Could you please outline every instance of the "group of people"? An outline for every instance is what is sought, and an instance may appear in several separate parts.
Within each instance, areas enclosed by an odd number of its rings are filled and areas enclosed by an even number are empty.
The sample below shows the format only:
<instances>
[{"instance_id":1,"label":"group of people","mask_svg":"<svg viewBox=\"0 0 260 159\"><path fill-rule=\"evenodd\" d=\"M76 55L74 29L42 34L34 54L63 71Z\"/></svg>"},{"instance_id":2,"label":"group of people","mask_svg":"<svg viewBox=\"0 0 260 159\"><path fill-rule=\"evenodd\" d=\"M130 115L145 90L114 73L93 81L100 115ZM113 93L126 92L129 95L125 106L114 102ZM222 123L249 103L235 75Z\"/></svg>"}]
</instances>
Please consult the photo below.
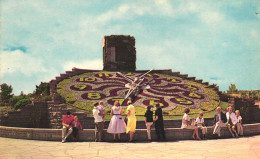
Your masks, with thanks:
<instances>
[{"instance_id":1,"label":"group of people","mask_svg":"<svg viewBox=\"0 0 260 159\"><path fill-rule=\"evenodd\" d=\"M135 141L134 140L134 136L136 128L136 124L135 107L133 106L131 101L128 101L127 104L128 106L125 113L126 117L124 120L122 116L123 114L123 110L121 106L120 105L119 101L115 101L112 108L110 113L112 117L109 124L107 131L109 133L113 134L113 137L114 141L121 141L121 139L120 134L124 133L128 133L129 135L129 142ZM148 106L145 115L145 121L147 129L148 139L149 140L151 140L151 126L154 122L155 123L156 133L159 141L160 139L161 141L161 136L162 134L162 139L165 139L165 135L163 123L162 109L161 109L159 104L156 104L155 119L153 119L153 111L151 110L152 106ZM93 116L95 120L95 141L99 142L104 140L103 139L104 119L105 115L104 106L102 101L99 102L94 104L93 112Z\"/></svg>"},{"instance_id":2,"label":"group of people","mask_svg":"<svg viewBox=\"0 0 260 159\"><path fill-rule=\"evenodd\" d=\"M78 139L78 131L83 129L81 124L78 119L78 116L74 116L69 112L67 112L67 114L63 116L62 127L62 143L64 143L66 141L70 134L72 134L74 138Z\"/></svg>"},{"instance_id":3,"label":"group of people","mask_svg":"<svg viewBox=\"0 0 260 159\"><path fill-rule=\"evenodd\" d=\"M119 101L115 101L111 109L111 119L107 131L108 133L113 134L114 141L121 141L120 134L125 133L129 134L129 142L134 141L134 136L136 128L136 124L135 107L133 106L131 101L127 101L127 108L125 113L126 117L125 119L122 117L123 113L123 109L120 105ZM232 113L232 107L228 107L228 113L222 113L221 107L217 107L217 112L214 118L214 128L213 135L221 136L220 131L222 127L228 127L229 131L233 137L243 136L242 118L240 115L239 109ZM152 106L148 106L146 111L144 115L147 131L147 135L148 141L151 141L151 127L154 123L157 137L157 140L166 140L164 129L163 116L162 110L159 103L156 103L155 118L153 114ZM181 128L186 129L190 129L194 130L192 136L193 139L201 140L198 131L202 129L202 138L204 139L207 132L207 128L204 122L203 113L201 112L197 118L190 119L189 115L190 109L189 107L185 107ZM95 124L95 141L98 142L104 141L103 136L104 125L106 112L103 101L98 102L100 103L94 103L93 112L92 110ZM64 115L62 125L63 125L62 132L62 142L65 142L69 135L73 134L74 138L78 139L78 131L82 129L81 123L78 121L78 117L70 114L70 112L67 112L67 115Z\"/></svg>"},{"instance_id":4,"label":"group of people","mask_svg":"<svg viewBox=\"0 0 260 159\"><path fill-rule=\"evenodd\" d=\"M233 109L232 107L228 107L226 114L222 112L222 108L221 107L217 107L217 113L215 114L214 121L214 126L213 135L216 135L216 137L221 137L221 128L224 127L228 127L228 129L232 137L236 137L243 136L242 116L241 118L240 114L240 110L236 110L234 114ZM205 139L205 135L207 132L207 127L206 127L204 122L203 113L199 113L199 117L191 119L189 117L190 107L186 107L184 113L182 120L182 125L181 127L185 129L193 129L194 131L192 137L194 139L202 140L201 139L198 132L199 129L203 130L202 131L203 139ZM195 137L196 134L196 139Z\"/></svg>"}]
</instances>

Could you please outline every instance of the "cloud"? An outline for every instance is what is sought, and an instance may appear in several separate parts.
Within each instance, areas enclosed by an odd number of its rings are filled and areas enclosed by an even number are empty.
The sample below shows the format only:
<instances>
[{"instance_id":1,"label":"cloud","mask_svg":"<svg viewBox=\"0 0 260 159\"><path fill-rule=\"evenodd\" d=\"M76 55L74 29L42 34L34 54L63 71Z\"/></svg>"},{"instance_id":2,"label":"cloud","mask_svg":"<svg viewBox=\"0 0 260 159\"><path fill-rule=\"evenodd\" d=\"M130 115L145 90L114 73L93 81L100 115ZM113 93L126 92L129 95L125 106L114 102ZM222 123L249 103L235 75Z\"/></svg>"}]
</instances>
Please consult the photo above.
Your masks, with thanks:
<instances>
[{"instance_id":1,"label":"cloud","mask_svg":"<svg viewBox=\"0 0 260 159\"><path fill-rule=\"evenodd\" d=\"M72 61L66 62L63 66L64 69L66 70L70 70L74 67L82 69L93 69L102 70L103 68L103 61L99 59L95 59L97 60L86 60L76 61L78 62Z\"/></svg>"},{"instance_id":2,"label":"cloud","mask_svg":"<svg viewBox=\"0 0 260 159\"><path fill-rule=\"evenodd\" d=\"M221 24L221 23L224 19L224 17L221 13L214 11L204 11L206 12L202 12L200 15L200 18L202 22L203 23L216 25Z\"/></svg>"},{"instance_id":3,"label":"cloud","mask_svg":"<svg viewBox=\"0 0 260 159\"><path fill-rule=\"evenodd\" d=\"M15 88L23 89L31 84L37 84L41 81L48 81L66 70L70 70L74 67L96 69L102 69L102 55L101 40L104 35L119 34L130 34L136 37L137 59L138 69L148 69L154 67L158 69L171 68L175 71L180 71L215 83L222 84L237 78L236 83L240 83L245 88L257 87L259 82L247 82L251 79L259 79L259 62L260 57L259 50L259 16L254 12L258 7L251 6L259 2L244 2L240 1L235 5L236 1L228 3L223 2L195 1L169 1L165 0L143 1L94 1L89 2L71 1L63 2L42 0L36 3L32 0L26 1L3 1L1 18L2 22L2 48L6 51L1 54L2 61L0 73L1 81L12 81L16 84ZM242 81L242 76L248 77L247 81ZM218 80L209 78L217 76ZM253 15L249 14L253 7ZM240 72L245 68L249 71ZM12 79L15 75L16 81Z\"/></svg>"},{"instance_id":4,"label":"cloud","mask_svg":"<svg viewBox=\"0 0 260 159\"><path fill-rule=\"evenodd\" d=\"M23 74L27 76L30 76L35 73L43 72L47 72L47 70L43 65L43 61L40 59L24 53L23 51L19 50L16 50L12 51L2 51L1 55L0 53L1 62L1 66L0 64L1 69L0 73L0 77L5 75L6 74L11 74L18 73L18 72Z\"/></svg>"}]
</instances>

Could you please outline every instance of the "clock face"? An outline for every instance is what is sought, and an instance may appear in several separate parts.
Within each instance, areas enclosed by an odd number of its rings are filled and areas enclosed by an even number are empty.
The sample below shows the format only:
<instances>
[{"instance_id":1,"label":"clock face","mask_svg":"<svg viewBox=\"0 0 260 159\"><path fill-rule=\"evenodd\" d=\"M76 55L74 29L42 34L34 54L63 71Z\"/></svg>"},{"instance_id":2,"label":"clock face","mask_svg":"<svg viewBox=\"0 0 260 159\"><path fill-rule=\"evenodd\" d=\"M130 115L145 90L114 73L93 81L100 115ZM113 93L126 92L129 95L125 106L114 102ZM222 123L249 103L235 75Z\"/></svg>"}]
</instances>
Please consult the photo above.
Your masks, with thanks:
<instances>
[{"instance_id":1,"label":"clock face","mask_svg":"<svg viewBox=\"0 0 260 159\"><path fill-rule=\"evenodd\" d=\"M188 106L192 108L199 108L203 106L203 103L209 103L213 104L212 100L217 100L216 91L215 94L211 88L210 92L206 86L207 85L197 84L194 82L188 81L178 77L154 73L144 75L144 81L142 82L147 82L151 80L150 84L150 89L143 90L139 89L129 96L132 97L134 105L145 108L150 105L154 106L157 102L165 110L172 110L178 107L184 107ZM126 79L119 74L115 72L92 72L90 73L86 73L66 79L67 81L62 83L57 87L61 93L60 94L67 100L72 104L76 101L80 102L89 103L97 102L102 100L105 106L111 107L116 100L120 102L122 106L126 106L128 99L125 100L124 98L127 93L129 89L124 86L129 83ZM127 76L134 77L139 77L143 74L139 73L122 73ZM68 97L63 93L64 91L71 95ZM72 97L75 101L70 100Z\"/></svg>"}]
</instances>

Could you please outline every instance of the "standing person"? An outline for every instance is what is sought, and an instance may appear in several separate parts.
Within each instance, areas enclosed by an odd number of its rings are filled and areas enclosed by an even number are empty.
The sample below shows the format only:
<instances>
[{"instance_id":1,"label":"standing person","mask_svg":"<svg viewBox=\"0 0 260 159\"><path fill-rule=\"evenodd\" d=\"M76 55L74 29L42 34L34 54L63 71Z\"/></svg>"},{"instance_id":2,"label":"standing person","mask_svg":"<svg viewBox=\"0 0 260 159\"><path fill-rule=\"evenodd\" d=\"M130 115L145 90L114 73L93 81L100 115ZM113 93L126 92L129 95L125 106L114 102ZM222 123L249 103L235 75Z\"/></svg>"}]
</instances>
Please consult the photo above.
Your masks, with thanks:
<instances>
[{"instance_id":1,"label":"standing person","mask_svg":"<svg viewBox=\"0 0 260 159\"><path fill-rule=\"evenodd\" d=\"M123 111L121 106L120 105L119 101L115 101L113 106L111 110L111 115L112 117L107 130L108 133L112 133L114 137L114 141L116 141L116 134L118 137L118 141L122 140L120 139L120 135L121 133L125 133L126 131L126 125L122 117L122 115Z\"/></svg>"},{"instance_id":2,"label":"standing person","mask_svg":"<svg viewBox=\"0 0 260 159\"><path fill-rule=\"evenodd\" d=\"M196 139L201 140L201 139L198 134L198 127L194 125L191 125L191 123L195 120L194 117L191 121L188 114L190 112L190 108L188 107L186 107L184 111L184 114L182 120L182 124L181 128L187 129L191 129L194 130L192 137L194 140L195 138L195 133L197 137L196 138Z\"/></svg>"},{"instance_id":3,"label":"standing person","mask_svg":"<svg viewBox=\"0 0 260 159\"><path fill-rule=\"evenodd\" d=\"M155 119L154 122L155 120L155 128L157 136L157 139L158 141L161 140L161 136L159 135L162 135L163 139L164 140L165 140L165 136L164 125L163 120L162 109L160 108L160 104L158 103L156 103Z\"/></svg>"},{"instance_id":4,"label":"standing person","mask_svg":"<svg viewBox=\"0 0 260 159\"><path fill-rule=\"evenodd\" d=\"M238 110L235 111L236 117L236 123L237 131L240 136L243 136L243 130L242 121L242 117L240 115L240 111Z\"/></svg>"},{"instance_id":5,"label":"standing person","mask_svg":"<svg viewBox=\"0 0 260 159\"><path fill-rule=\"evenodd\" d=\"M203 139L205 139L205 135L207 132L207 128L204 123L203 112L200 112L199 115L200 116L196 118L195 125L197 125L199 129L203 130L202 131Z\"/></svg>"},{"instance_id":6,"label":"standing person","mask_svg":"<svg viewBox=\"0 0 260 159\"><path fill-rule=\"evenodd\" d=\"M129 133L130 137L129 142L132 142L134 137L134 135L136 128L136 120L135 111L135 107L133 106L131 101L128 101L127 104L128 104L127 111L126 116L127 114L127 128L126 133Z\"/></svg>"},{"instance_id":7,"label":"standing person","mask_svg":"<svg viewBox=\"0 0 260 159\"><path fill-rule=\"evenodd\" d=\"M236 117L234 112L232 112L232 107L228 107L228 112L226 113L227 123L228 128L230 133L232 136L233 137L238 137L238 135L235 129L236 121ZM233 133L234 131L234 135Z\"/></svg>"},{"instance_id":8,"label":"standing person","mask_svg":"<svg viewBox=\"0 0 260 159\"><path fill-rule=\"evenodd\" d=\"M78 132L79 130L83 130L82 126L78 119L78 116L74 116L74 121L72 123L73 132L72 133L73 137L77 139L78 141Z\"/></svg>"},{"instance_id":9,"label":"standing person","mask_svg":"<svg viewBox=\"0 0 260 159\"><path fill-rule=\"evenodd\" d=\"M95 121L95 142L101 142L102 138L103 131L104 127L103 117L101 116L103 116L100 112L97 106L98 106L98 103L95 103L93 109L93 116L95 120L94 123Z\"/></svg>"},{"instance_id":10,"label":"standing person","mask_svg":"<svg viewBox=\"0 0 260 159\"><path fill-rule=\"evenodd\" d=\"M66 115L63 116L62 126L63 124L62 133L62 143L66 142L66 140L70 134L71 134L73 130L72 127L72 123L74 119L74 116L70 114L72 113L68 112L67 111Z\"/></svg>"},{"instance_id":11,"label":"standing person","mask_svg":"<svg viewBox=\"0 0 260 159\"><path fill-rule=\"evenodd\" d=\"M219 138L221 135L221 127L226 127L226 124L227 120L226 116L222 111L221 107L217 107L217 113L215 115L214 119L215 127L213 131L213 135L217 134Z\"/></svg>"},{"instance_id":12,"label":"standing person","mask_svg":"<svg viewBox=\"0 0 260 159\"><path fill-rule=\"evenodd\" d=\"M148 106L147 109L147 110L144 116L145 116L145 122L147 130L148 141L151 141L151 127L153 123L153 111L151 111L152 106Z\"/></svg>"},{"instance_id":13,"label":"standing person","mask_svg":"<svg viewBox=\"0 0 260 159\"><path fill-rule=\"evenodd\" d=\"M100 101L98 107L99 110L102 115L103 121L105 121L105 115L106 113L103 101Z\"/></svg>"}]
</instances>

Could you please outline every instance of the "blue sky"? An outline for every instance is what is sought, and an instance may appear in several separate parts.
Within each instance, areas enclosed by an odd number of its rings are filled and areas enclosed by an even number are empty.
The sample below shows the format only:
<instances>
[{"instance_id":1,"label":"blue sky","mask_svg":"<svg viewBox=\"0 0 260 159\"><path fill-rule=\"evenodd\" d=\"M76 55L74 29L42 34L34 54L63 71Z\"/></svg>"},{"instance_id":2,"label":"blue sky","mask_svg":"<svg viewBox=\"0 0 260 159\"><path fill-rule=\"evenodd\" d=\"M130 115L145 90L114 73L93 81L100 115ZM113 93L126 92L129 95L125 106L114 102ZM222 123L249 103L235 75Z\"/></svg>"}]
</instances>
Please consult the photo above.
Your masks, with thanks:
<instances>
[{"instance_id":1,"label":"blue sky","mask_svg":"<svg viewBox=\"0 0 260 159\"><path fill-rule=\"evenodd\" d=\"M7 83L13 86L15 95L23 91L27 93L32 92L41 81L48 82L60 74L75 67L94 69L102 69L102 39L104 35L118 34L131 35L136 38L137 60L137 69L170 69L194 76L205 81L219 85L222 91L227 90L230 83L235 83L240 90L260 89L260 2L256 0L244 1L240 0L228 1L188 1L146 0L116 1L112 0L82 1L76 0L72 1L38 0L21 0L17 1L9 0L1 0L1 49L0 58L1 62L0 83Z\"/></svg>"}]
</instances>

